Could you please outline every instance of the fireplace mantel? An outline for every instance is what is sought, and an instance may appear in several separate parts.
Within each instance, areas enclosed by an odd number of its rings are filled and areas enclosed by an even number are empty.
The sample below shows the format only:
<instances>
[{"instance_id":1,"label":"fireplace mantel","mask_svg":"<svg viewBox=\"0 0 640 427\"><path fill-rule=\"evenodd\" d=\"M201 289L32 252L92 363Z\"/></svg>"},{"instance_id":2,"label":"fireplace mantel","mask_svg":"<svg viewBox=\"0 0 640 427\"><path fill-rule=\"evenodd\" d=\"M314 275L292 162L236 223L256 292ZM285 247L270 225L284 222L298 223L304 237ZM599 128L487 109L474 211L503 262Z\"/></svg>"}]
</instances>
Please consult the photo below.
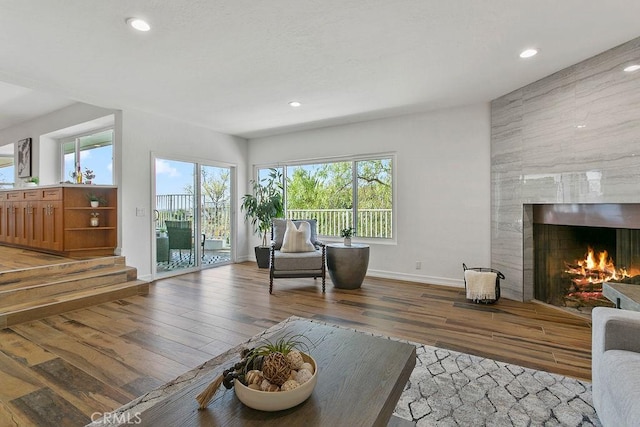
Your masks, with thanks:
<instances>
[{"instance_id":1,"label":"fireplace mantel","mask_svg":"<svg viewBox=\"0 0 640 427\"><path fill-rule=\"evenodd\" d=\"M533 204L533 223L557 225L590 226L598 227L640 229L640 204L630 203L592 203L588 204Z\"/></svg>"}]
</instances>

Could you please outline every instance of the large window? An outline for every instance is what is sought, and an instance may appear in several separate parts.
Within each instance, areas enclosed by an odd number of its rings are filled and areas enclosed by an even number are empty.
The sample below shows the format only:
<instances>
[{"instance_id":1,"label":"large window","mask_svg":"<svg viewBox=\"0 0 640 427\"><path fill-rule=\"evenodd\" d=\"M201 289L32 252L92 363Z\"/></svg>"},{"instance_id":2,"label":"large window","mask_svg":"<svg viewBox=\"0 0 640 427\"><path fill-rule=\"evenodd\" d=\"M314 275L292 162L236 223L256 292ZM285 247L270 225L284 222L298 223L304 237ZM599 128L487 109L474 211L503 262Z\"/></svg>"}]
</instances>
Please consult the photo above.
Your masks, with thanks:
<instances>
[{"instance_id":1,"label":"large window","mask_svg":"<svg viewBox=\"0 0 640 427\"><path fill-rule=\"evenodd\" d=\"M9 156L0 155L0 189L13 188L14 184L14 160L13 155Z\"/></svg>"},{"instance_id":2,"label":"large window","mask_svg":"<svg viewBox=\"0 0 640 427\"><path fill-rule=\"evenodd\" d=\"M107 185L112 185L114 181L112 168L113 164L113 129L109 129L85 135L66 139L62 141L63 165L63 181L78 182L78 171L80 171L82 182L89 183Z\"/></svg>"},{"instance_id":3,"label":"large window","mask_svg":"<svg viewBox=\"0 0 640 427\"><path fill-rule=\"evenodd\" d=\"M318 220L319 234L326 236L338 236L343 228L351 227L355 228L355 235L360 237L389 239L393 237L393 191L392 179L393 157L353 159L318 163L293 164L276 168L283 175L285 210L287 218L314 218ZM268 175L270 168L259 168L258 179L262 179Z\"/></svg>"},{"instance_id":4,"label":"large window","mask_svg":"<svg viewBox=\"0 0 640 427\"><path fill-rule=\"evenodd\" d=\"M12 143L0 147L0 189L13 188L14 184L15 175L14 164L14 144Z\"/></svg>"}]
</instances>

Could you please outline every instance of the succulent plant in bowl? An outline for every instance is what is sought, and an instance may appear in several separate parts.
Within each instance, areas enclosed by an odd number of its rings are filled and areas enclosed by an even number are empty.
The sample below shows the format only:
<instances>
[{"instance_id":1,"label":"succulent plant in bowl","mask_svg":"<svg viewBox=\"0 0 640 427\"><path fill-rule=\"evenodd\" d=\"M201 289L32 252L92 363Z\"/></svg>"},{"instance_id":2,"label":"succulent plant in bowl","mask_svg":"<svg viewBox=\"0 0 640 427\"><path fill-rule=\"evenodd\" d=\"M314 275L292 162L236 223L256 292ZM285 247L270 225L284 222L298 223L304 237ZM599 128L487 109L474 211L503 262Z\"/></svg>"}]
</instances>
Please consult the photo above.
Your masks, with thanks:
<instances>
[{"instance_id":1,"label":"succulent plant in bowl","mask_svg":"<svg viewBox=\"0 0 640 427\"><path fill-rule=\"evenodd\" d=\"M309 397L317 380L317 366L315 360L308 354L309 346L303 340L310 341L301 335L295 335L291 337L286 336L274 342L268 341L256 348L243 350L241 361L227 369L196 398L200 404L200 409L205 408L221 384L228 389L234 387L239 400L246 405L255 409L270 411L275 411L289 408L300 403ZM299 350L306 349L306 354Z\"/></svg>"}]
</instances>

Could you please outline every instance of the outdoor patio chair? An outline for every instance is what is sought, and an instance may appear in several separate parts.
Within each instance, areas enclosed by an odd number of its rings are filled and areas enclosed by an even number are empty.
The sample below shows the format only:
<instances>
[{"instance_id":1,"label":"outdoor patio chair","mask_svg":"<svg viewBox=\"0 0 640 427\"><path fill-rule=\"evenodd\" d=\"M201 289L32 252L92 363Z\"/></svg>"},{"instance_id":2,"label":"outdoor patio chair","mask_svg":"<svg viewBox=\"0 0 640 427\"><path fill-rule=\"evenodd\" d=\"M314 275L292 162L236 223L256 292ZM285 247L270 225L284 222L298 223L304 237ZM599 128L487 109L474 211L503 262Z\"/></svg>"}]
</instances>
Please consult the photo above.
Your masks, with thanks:
<instances>
[{"instance_id":1,"label":"outdoor patio chair","mask_svg":"<svg viewBox=\"0 0 640 427\"><path fill-rule=\"evenodd\" d=\"M180 251L180 259L182 262L182 249L189 249L189 262L191 262L193 248L192 235L192 221L176 221L166 220L165 224L168 236L168 244L170 257L171 259L171 252L174 248Z\"/></svg>"}]
</instances>

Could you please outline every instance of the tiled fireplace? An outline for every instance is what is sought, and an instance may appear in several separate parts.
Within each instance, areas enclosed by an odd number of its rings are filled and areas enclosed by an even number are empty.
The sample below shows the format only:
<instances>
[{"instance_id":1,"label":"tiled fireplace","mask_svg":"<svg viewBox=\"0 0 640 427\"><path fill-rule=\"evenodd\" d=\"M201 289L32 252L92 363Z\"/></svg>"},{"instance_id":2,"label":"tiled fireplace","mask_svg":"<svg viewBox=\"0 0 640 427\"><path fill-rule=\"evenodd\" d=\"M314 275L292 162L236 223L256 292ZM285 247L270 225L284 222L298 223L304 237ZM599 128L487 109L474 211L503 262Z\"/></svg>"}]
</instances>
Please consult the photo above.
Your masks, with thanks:
<instances>
[{"instance_id":1,"label":"tiled fireplace","mask_svg":"<svg viewBox=\"0 0 640 427\"><path fill-rule=\"evenodd\" d=\"M533 207L539 205L556 205L562 207L577 205L624 205L640 203L640 70L630 74L622 70L631 63L640 63L640 37L494 100L491 105L491 195L492 201L491 266L503 272L507 278L501 282L502 295L507 298L526 301L534 298L534 241L533 234L536 215ZM575 231L565 227L573 224L540 224L548 238L562 240ZM617 242L604 231L605 248L617 264L624 262L618 253ZM576 253L556 262L576 263L588 250L580 246L593 238L581 237L582 241L573 248ZM606 211L599 216L605 221L616 217L615 211ZM558 243L546 242L552 247Z\"/></svg>"},{"instance_id":2,"label":"tiled fireplace","mask_svg":"<svg viewBox=\"0 0 640 427\"><path fill-rule=\"evenodd\" d=\"M524 251L524 263L532 265L532 284L525 282L525 287L533 286L535 300L562 307L567 307L580 311L589 312L593 306L613 306L602 294L602 284L606 281L640 284L640 204L536 204L525 207L533 212L532 221L524 226L532 228L524 233L533 237L532 250Z\"/></svg>"}]
</instances>

